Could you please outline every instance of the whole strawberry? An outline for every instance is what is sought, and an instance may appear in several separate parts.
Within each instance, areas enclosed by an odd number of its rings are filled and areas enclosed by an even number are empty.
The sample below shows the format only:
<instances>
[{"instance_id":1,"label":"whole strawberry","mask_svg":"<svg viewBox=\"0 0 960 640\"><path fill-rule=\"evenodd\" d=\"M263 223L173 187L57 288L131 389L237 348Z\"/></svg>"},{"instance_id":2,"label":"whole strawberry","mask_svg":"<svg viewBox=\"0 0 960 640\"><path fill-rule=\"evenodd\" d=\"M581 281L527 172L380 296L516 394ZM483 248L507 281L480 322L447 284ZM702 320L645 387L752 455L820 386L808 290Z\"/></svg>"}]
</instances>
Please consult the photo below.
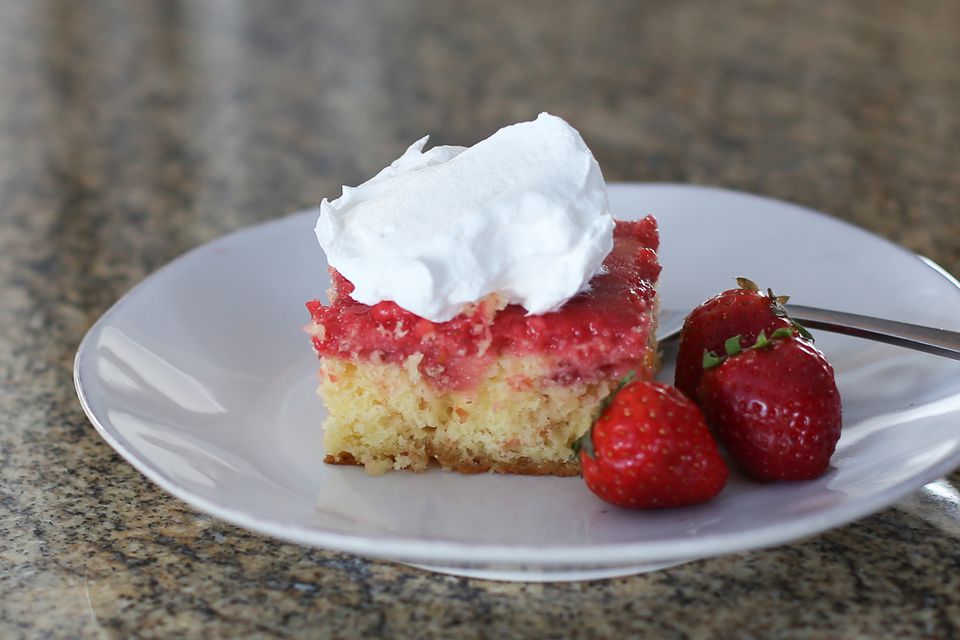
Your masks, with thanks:
<instances>
[{"instance_id":1,"label":"whole strawberry","mask_svg":"<svg viewBox=\"0 0 960 640\"><path fill-rule=\"evenodd\" d=\"M722 490L729 475L699 408L675 388L656 382L626 382L606 400L592 428L576 443L583 476L589 488L602 499L623 507L640 509L685 506L709 500Z\"/></svg>"},{"instance_id":2,"label":"whole strawberry","mask_svg":"<svg viewBox=\"0 0 960 640\"><path fill-rule=\"evenodd\" d=\"M762 333L754 347L742 351L732 338L727 345L729 355L726 359L704 356L705 371L698 390L701 408L734 462L747 474L761 481L788 481L814 479L825 472L840 436L842 416L841 399L835 382L833 369L821 353L806 340L799 339L789 330L779 330L769 340Z\"/></svg>"},{"instance_id":3,"label":"whole strawberry","mask_svg":"<svg viewBox=\"0 0 960 640\"><path fill-rule=\"evenodd\" d=\"M717 353L722 352L726 340L731 336L740 335L743 348L753 343L762 330L771 336L777 329L794 326L782 305L787 301L787 296L775 296L772 291L762 292L756 284L745 278L737 278L738 288L725 291L708 300L693 310L686 319L681 333L676 364L675 385L695 402L698 398L697 390L703 371L702 360L705 351ZM796 327L805 337L809 337L802 328Z\"/></svg>"}]
</instances>

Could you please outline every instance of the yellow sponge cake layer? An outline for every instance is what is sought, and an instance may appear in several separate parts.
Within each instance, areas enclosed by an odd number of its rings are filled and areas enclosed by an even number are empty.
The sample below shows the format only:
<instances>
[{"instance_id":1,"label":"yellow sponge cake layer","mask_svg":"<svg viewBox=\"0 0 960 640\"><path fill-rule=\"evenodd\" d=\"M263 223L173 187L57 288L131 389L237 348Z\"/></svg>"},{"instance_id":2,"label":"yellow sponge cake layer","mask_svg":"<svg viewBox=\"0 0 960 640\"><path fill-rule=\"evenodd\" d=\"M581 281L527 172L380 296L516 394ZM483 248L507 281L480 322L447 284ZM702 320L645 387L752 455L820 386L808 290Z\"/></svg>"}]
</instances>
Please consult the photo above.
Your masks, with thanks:
<instances>
[{"instance_id":1,"label":"yellow sponge cake layer","mask_svg":"<svg viewBox=\"0 0 960 640\"><path fill-rule=\"evenodd\" d=\"M369 474L405 469L423 472L432 458L446 469L466 473L486 471L538 475L577 475L580 466L572 457L571 445L589 426L599 403L617 384L617 378L588 383L559 384L550 380L551 368L538 356L500 358L488 368L481 383L469 391L441 390L421 381L416 354L400 365L324 357L318 390L330 414L324 426L325 462L337 464L362 464ZM652 350L638 377L650 378L656 368Z\"/></svg>"}]
</instances>

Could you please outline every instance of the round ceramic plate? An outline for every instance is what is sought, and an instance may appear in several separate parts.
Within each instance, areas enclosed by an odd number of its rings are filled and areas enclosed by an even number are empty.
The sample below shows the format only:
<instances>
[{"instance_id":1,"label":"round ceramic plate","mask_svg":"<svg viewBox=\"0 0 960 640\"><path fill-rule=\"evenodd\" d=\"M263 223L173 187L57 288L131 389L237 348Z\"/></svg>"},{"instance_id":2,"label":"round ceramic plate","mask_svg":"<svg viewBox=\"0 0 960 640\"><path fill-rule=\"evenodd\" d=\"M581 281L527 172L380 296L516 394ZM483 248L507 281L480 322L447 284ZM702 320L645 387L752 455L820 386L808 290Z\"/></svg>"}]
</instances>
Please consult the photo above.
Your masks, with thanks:
<instances>
[{"instance_id":1,"label":"round ceramic plate","mask_svg":"<svg viewBox=\"0 0 960 640\"><path fill-rule=\"evenodd\" d=\"M407 563L440 571L496 579L563 580L625 575L704 557L781 544L849 522L883 508L960 465L960 363L866 341L820 333L816 341L835 367L844 403L844 430L828 474L813 482L757 485L734 474L720 497L694 508L632 513L595 499L580 479L494 475L465 476L437 471L369 477L360 468L324 465L320 430L326 411L314 392L318 363L302 327L309 321L303 302L326 294L326 264L312 232L316 212L307 211L229 235L188 253L145 280L104 315L83 340L76 358L75 379L82 406L104 439L147 477L194 508L248 529L298 543ZM611 210L622 219L654 213L661 225L663 274L660 287L664 309L689 309L745 275L792 296L793 302L960 330L960 290L957 283L930 262L866 232L813 211L761 197L710 188L673 185L611 184ZM668 352L661 379L673 378Z\"/></svg>"}]
</instances>

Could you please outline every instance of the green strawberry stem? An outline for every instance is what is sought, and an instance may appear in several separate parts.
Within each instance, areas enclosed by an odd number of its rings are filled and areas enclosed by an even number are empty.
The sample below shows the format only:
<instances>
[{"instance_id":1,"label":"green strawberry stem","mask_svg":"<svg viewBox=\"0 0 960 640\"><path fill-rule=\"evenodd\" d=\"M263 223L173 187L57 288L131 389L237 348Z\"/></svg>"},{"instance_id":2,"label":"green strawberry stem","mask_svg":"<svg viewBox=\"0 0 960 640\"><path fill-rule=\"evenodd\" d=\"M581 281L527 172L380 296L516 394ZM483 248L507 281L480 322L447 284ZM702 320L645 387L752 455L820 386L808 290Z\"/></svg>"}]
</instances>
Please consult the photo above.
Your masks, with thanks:
<instances>
[{"instance_id":1,"label":"green strawberry stem","mask_svg":"<svg viewBox=\"0 0 960 640\"><path fill-rule=\"evenodd\" d=\"M793 337L795 329L792 327L782 327L773 332L769 338L766 335L764 330L760 332L754 344L745 348L740 346L741 335L733 336L725 341L724 346L726 354L722 356L719 356L704 349L703 362L704 369L709 369L717 366L727 359L737 355L746 350L756 350L771 347L775 343L774 341Z\"/></svg>"},{"instance_id":2,"label":"green strawberry stem","mask_svg":"<svg viewBox=\"0 0 960 640\"><path fill-rule=\"evenodd\" d=\"M768 287L766 295L771 301L773 308L774 314L787 320L791 323L801 337L813 343L815 339L810 332L801 324L789 316L784 305L790 300L789 296L783 295L778 296ZM741 289L757 292L761 292L759 286L751 280L744 277L737 277L735 280Z\"/></svg>"}]
</instances>

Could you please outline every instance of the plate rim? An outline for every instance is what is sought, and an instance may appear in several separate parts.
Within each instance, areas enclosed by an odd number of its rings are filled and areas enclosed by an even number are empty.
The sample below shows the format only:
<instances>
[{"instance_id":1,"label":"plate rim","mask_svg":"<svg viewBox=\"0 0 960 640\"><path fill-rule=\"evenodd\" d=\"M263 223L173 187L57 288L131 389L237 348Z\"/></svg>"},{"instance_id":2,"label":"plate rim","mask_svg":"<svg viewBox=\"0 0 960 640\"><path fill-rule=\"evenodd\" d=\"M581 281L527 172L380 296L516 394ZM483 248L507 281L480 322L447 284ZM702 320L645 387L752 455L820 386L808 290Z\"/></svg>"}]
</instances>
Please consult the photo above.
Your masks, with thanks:
<instances>
[{"instance_id":1,"label":"plate rim","mask_svg":"<svg viewBox=\"0 0 960 640\"><path fill-rule=\"evenodd\" d=\"M185 252L150 274L124 294L93 323L79 343L74 359L73 380L81 407L100 436L132 466L159 487L196 510L247 530L292 543L390 560L465 566L539 567L562 568L611 567L704 557L704 545L710 544L706 555L710 557L771 547L818 535L830 529L849 524L891 505L960 466L960 452L918 472L889 489L836 510L740 532L662 542L623 542L598 544L534 546L529 544L477 543L455 542L389 535L380 537L332 532L244 511L195 494L158 468L135 454L115 427L108 428L92 410L84 385L83 363L93 338L132 296L169 270L215 243L228 241L312 212L312 208L298 211L236 230L209 240ZM664 182L608 182L609 190L664 188L709 192L724 197L748 198L779 207L786 206L878 241L907 257L918 261L942 279L960 296L960 282L937 263L864 228L796 203L742 191L704 185ZM570 562L576 556L590 557L583 562Z\"/></svg>"}]
</instances>

